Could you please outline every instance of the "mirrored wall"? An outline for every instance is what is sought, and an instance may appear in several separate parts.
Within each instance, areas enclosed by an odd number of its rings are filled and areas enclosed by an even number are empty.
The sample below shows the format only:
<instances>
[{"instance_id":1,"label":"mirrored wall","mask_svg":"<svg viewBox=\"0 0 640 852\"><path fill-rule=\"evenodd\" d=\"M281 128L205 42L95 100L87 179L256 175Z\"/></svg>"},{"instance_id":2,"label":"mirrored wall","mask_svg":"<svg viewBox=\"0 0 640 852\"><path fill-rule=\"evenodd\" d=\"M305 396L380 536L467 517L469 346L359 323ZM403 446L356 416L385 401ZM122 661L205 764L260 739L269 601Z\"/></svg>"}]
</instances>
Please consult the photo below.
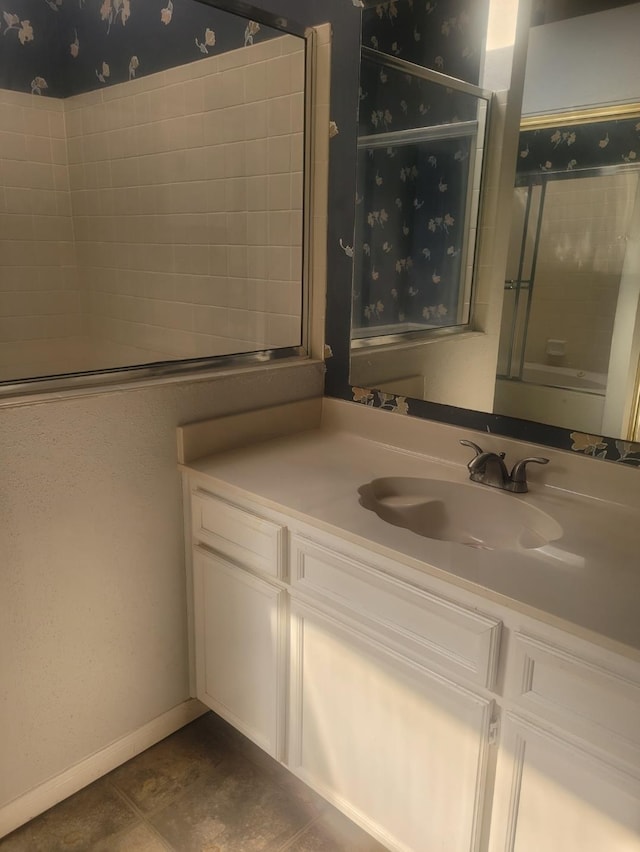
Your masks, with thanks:
<instances>
[{"instance_id":1,"label":"mirrored wall","mask_svg":"<svg viewBox=\"0 0 640 852\"><path fill-rule=\"evenodd\" d=\"M101 7L43 4L36 17L19 8L4 22L0 88L0 382L22 382L33 378L268 351L297 352L305 343L303 260L306 41L303 37L190 0L176 12L170 0L162 7L104 2Z\"/></svg>"},{"instance_id":2,"label":"mirrored wall","mask_svg":"<svg viewBox=\"0 0 640 852\"><path fill-rule=\"evenodd\" d=\"M512 198L501 192L500 210L484 204L480 225L478 286L469 328L465 333L420 340L391 340L376 349L351 340L350 377L353 398L392 408L397 404L415 414L458 422L637 465L637 451L630 442L640 440L640 287L638 164L640 160L640 118L637 33L640 22L640 3L607 3L601 12L578 0L566 12L534 19L529 34L519 142L507 157L490 139L491 163L502 160L501 181L511 172ZM515 41L493 43L490 31L484 55L483 84L496 89L494 116L507 115L495 79ZM385 46L391 54L411 43L408 33L417 13L413 4L398 3L395 25L407 37ZM404 98L397 96L390 107L378 91L380 101L392 116L402 115ZM395 288L395 271L386 267L375 286ZM516 140L514 115L505 122L509 148ZM446 47L453 31L445 19L438 30ZM366 240L360 234L354 246L355 267ZM374 314L378 303L368 298L364 304ZM500 217L512 229L491 227ZM385 313L392 300L379 298ZM372 172L368 182L377 183L377 172ZM495 189L487 183L486 200ZM559 12L552 2L544 10ZM429 197L439 200L436 186Z\"/></svg>"}]
</instances>

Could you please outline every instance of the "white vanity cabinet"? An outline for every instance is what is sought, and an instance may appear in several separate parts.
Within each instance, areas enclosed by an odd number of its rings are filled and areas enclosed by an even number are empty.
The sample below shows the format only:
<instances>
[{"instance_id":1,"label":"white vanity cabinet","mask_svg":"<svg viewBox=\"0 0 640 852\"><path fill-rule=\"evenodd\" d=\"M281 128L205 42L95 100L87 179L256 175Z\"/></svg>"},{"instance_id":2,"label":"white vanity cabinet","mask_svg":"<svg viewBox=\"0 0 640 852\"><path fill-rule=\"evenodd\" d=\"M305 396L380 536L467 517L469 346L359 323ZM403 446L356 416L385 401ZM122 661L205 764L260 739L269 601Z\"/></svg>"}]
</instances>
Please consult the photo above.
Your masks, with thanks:
<instances>
[{"instance_id":1,"label":"white vanity cabinet","mask_svg":"<svg viewBox=\"0 0 640 852\"><path fill-rule=\"evenodd\" d=\"M415 852L479 850L487 827L485 801L495 704L490 692L495 678L500 644L500 621L395 578L358 549L291 519L248 505L237 505L192 482L190 495L193 554L193 597L197 696L393 850Z\"/></svg>"},{"instance_id":2,"label":"white vanity cabinet","mask_svg":"<svg viewBox=\"0 0 640 852\"><path fill-rule=\"evenodd\" d=\"M191 498L191 511L193 542L193 606L196 694L199 699L277 759L283 758L287 636L286 595L281 578L284 571L284 528L196 489Z\"/></svg>"},{"instance_id":3,"label":"white vanity cabinet","mask_svg":"<svg viewBox=\"0 0 640 852\"><path fill-rule=\"evenodd\" d=\"M397 561L313 523L294 509L267 509L246 495L235 500L234 491L212 494L206 476L188 476L193 563L194 646L198 697L394 851L418 852L640 852L640 663L409 566L398 556Z\"/></svg>"},{"instance_id":4,"label":"white vanity cabinet","mask_svg":"<svg viewBox=\"0 0 640 852\"><path fill-rule=\"evenodd\" d=\"M569 646L557 641L557 636L543 638L518 631L511 638L505 688L505 701L492 821L490 852L640 852L640 666L618 656L602 652L596 656L586 643L574 642Z\"/></svg>"}]
</instances>

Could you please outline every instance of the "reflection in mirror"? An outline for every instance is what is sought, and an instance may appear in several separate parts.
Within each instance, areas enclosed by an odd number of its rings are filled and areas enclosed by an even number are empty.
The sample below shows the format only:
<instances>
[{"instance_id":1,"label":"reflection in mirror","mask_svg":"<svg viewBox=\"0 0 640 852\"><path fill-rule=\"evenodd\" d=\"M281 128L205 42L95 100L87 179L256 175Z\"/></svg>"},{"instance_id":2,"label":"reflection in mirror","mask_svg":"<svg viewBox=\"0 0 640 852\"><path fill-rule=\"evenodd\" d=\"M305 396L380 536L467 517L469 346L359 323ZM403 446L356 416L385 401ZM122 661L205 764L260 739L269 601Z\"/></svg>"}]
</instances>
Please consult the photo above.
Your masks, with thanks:
<instances>
[{"instance_id":1,"label":"reflection in mirror","mask_svg":"<svg viewBox=\"0 0 640 852\"><path fill-rule=\"evenodd\" d=\"M640 214L639 169L632 164L618 164L620 153L629 154L626 125L637 125L639 116L626 122L610 120L593 126L572 124L567 131L554 126L538 132L548 139L572 139L569 155L576 163L569 171L537 171L518 177L526 185L516 187L503 310L494 412L542 421L558 426L599 434L632 437L638 355L638 325ZM590 152L584 138L589 138L595 152L603 158L602 142L606 139L607 158L617 165L589 168Z\"/></svg>"},{"instance_id":2,"label":"reflection in mirror","mask_svg":"<svg viewBox=\"0 0 640 852\"><path fill-rule=\"evenodd\" d=\"M638 366L640 354L640 208L637 163L640 159L640 69L636 35L640 26L640 3L605 2L606 11L593 12L593 3L576 1L562 5L537 2L534 22L540 21L540 10L552 12L530 29L523 102L524 125L518 150L508 271L493 269L487 307L472 316L473 340L483 355L482 372L495 376L495 393L481 399L476 361L462 359L470 335L430 341L428 347L394 343L366 359L366 379L359 383L352 367L352 384L457 407L520 419L503 422L506 431L539 442L558 440L560 446L571 446L568 431L562 437L542 425L629 440L640 440L638 417ZM502 324L488 334L485 317L499 316L503 305ZM593 62L605 44L611 61ZM500 419L486 419L492 431L501 431ZM594 454L607 445L592 440Z\"/></svg>"},{"instance_id":3,"label":"reflection in mirror","mask_svg":"<svg viewBox=\"0 0 640 852\"><path fill-rule=\"evenodd\" d=\"M352 345L353 349L417 339L434 331L464 329L468 325L471 306L473 263L482 161L489 97L476 87L363 47L361 66L361 109L359 118L357 196L352 323ZM352 362L352 380L356 384L364 380L358 373L362 360Z\"/></svg>"},{"instance_id":4,"label":"reflection in mirror","mask_svg":"<svg viewBox=\"0 0 640 852\"><path fill-rule=\"evenodd\" d=\"M45 5L3 38L4 59L0 66L1 207L0 254L0 382L164 362L295 348L304 345L302 275L305 39L194 1L186 4L174 18L171 1L161 10L104 2L101 7ZM72 46L49 42L49 55L42 48L51 29L50 15L64 15L68 31L75 34ZM23 46L31 39L38 48L37 63Z\"/></svg>"}]
</instances>

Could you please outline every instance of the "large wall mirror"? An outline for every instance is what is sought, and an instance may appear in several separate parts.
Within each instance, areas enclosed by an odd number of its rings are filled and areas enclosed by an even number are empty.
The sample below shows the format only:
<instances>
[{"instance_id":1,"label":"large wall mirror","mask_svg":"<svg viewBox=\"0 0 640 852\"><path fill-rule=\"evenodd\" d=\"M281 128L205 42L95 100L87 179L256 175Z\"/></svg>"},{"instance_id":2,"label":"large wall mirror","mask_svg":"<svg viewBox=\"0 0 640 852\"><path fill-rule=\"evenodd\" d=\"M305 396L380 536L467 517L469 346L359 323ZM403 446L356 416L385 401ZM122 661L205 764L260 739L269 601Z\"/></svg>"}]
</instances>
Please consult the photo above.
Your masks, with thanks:
<instances>
[{"instance_id":1,"label":"large wall mirror","mask_svg":"<svg viewBox=\"0 0 640 852\"><path fill-rule=\"evenodd\" d=\"M638 403L640 332L640 66L635 35L640 31L640 3L569 1L563 3L533 2L525 76L521 130L513 192L507 268L503 277L495 274L489 302L498 319L492 330L482 323L484 304L469 332L483 335L485 363L483 370L491 386L485 402L479 399L471 358L467 367L448 372L444 391L434 366L439 341L393 340L384 350L364 349L361 340L352 338L350 378L357 398L390 407L388 394L408 396L410 412L601 456L637 463L638 448L627 442L640 441ZM361 279L356 262L356 288ZM354 254L363 250L355 241Z\"/></svg>"},{"instance_id":2,"label":"large wall mirror","mask_svg":"<svg viewBox=\"0 0 640 852\"><path fill-rule=\"evenodd\" d=\"M0 385L11 394L40 378L121 370L140 365L214 365L211 359L253 352L261 359L303 352L306 345L304 262L305 81L310 33L305 28L240 3L164 2L105 0L100 4L19 0L4 6L0 90Z\"/></svg>"}]
</instances>

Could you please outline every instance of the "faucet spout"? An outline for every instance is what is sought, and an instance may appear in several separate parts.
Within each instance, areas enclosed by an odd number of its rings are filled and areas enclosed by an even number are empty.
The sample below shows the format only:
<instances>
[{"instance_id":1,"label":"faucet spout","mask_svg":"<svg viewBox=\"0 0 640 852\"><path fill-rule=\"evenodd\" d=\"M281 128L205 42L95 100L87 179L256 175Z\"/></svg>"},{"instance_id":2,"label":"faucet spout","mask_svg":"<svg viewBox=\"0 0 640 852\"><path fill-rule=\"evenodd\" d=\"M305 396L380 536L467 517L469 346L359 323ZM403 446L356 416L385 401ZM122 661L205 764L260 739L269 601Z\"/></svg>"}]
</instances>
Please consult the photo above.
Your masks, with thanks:
<instances>
[{"instance_id":1,"label":"faucet spout","mask_svg":"<svg viewBox=\"0 0 640 852\"><path fill-rule=\"evenodd\" d=\"M469 462L467 466L469 470L471 480L494 487L504 489L509 479L509 474L504 461L505 453L498 454L491 452L482 452Z\"/></svg>"}]
</instances>

